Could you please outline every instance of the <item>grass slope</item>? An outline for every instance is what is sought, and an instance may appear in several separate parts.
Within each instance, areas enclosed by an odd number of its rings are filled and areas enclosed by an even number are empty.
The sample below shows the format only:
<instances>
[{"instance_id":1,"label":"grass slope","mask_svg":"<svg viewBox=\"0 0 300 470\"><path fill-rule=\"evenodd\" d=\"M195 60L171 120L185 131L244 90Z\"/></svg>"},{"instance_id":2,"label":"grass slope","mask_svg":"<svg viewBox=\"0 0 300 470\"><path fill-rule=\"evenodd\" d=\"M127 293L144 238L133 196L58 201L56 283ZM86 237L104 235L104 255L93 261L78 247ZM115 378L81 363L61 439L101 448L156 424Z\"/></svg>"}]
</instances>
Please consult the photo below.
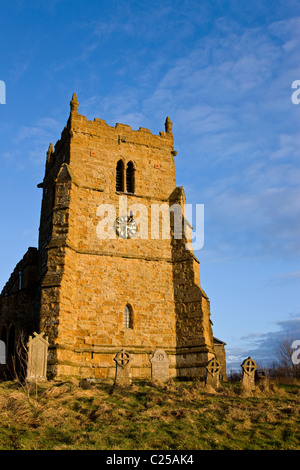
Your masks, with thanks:
<instances>
[{"instance_id":1,"label":"grass slope","mask_svg":"<svg viewBox=\"0 0 300 470\"><path fill-rule=\"evenodd\" d=\"M272 450L300 450L299 415L300 385L281 388L273 387L269 393L257 391L250 396L243 396L237 387L228 383L216 393L207 393L199 382L156 384L136 384L128 389L115 389L108 385L94 385L87 389L83 389L74 382L51 382L30 391L24 390L15 382L0 383L0 450L79 450L83 449L136 450L203 450L220 449L243 450L247 449Z\"/></svg>"}]
</instances>

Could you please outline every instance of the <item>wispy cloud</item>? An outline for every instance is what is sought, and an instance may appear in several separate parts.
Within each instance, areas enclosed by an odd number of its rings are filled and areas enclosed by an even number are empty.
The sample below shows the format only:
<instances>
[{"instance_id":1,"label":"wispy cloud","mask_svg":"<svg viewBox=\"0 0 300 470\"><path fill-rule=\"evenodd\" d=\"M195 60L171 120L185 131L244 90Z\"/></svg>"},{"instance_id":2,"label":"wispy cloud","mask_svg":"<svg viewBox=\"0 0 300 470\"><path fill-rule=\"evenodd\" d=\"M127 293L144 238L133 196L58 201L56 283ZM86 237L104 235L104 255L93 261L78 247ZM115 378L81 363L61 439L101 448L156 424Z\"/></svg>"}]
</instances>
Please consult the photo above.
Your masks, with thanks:
<instances>
[{"instance_id":1,"label":"wispy cloud","mask_svg":"<svg viewBox=\"0 0 300 470\"><path fill-rule=\"evenodd\" d=\"M164 72L159 77L154 75L151 84L144 79L142 88L127 85L120 93L95 95L81 103L81 109L88 114L106 116L112 121L126 122L135 128L141 125L158 133L158 125L166 115L170 115L174 123L175 143L179 151L177 162L179 184L186 184L181 175L189 174L189 190L190 202L206 204L207 227L216 250L226 247L226 257L230 252L236 256L252 255L263 256L276 252L293 254L298 250L300 210L299 179L300 175L298 126L290 126L300 120L290 98L291 77L295 72L300 41L297 29L300 19L296 18L271 24L267 27L242 28L233 22L220 18L215 23L214 29L197 41L185 56L173 54ZM107 33L105 26L100 23L94 25L93 36L97 37ZM156 68L151 60L140 75L144 77ZM158 68L162 66L162 59L159 53L157 59ZM126 34L133 34L130 28Z\"/></svg>"},{"instance_id":2,"label":"wispy cloud","mask_svg":"<svg viewBox=\"0 0 300 470\"><path fill-rule=\"evenodd\" d=\"M12 151L6 152L4 156L9 163L14 165L15 169L23 170L27 167L28 163L35 165L44 165L46 152L50 142L57 143L54 139L58 140L61 133L61 129L60 122L53 118L46 117L42 118L35 124L21 127L17 133L15 139L15 145ZM24 155L24 150L26 147L26 155Z\"/></svg>"},{"instance_id":3,"label":"wispy cloud","mask_svg":"<svg viewBox=\"0 0 300 470\"><path fill-rule=\"evenodd\" d=\"M241 337L239 343L243 343L244 346L230 348L230 345L226 350L228 369L240 369L241 362L250 355L260 366L269 366L274 362L276 362L278 349L284 341L291 341L291 345L294 340L300 340L300 314L287 320L283 320L276 323L275 330L260 334L254 333L250 333L243 337Z\"/></svg>"}]
</instances>

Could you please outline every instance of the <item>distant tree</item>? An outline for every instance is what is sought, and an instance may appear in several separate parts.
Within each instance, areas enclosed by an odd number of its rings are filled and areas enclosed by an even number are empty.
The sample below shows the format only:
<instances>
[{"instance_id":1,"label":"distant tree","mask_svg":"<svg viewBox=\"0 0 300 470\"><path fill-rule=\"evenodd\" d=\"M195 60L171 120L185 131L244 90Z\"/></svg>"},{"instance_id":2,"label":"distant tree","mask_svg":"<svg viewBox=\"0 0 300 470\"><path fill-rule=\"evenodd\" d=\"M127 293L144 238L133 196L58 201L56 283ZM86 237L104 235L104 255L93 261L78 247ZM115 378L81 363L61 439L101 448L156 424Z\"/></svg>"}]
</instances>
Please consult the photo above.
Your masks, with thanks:
<instances>
[{"instance_id":1,"label":"distant tree","mask_svg":"<svg viewBox=\"0 0 300 470\"><path fill-rule=\"evenodd\" d=\"M300 364L295 364L293 361L293 354L295 351L292 347L293 341L294 343L294 338L288 337L282 340L278 345L275 351L275 356L277 360L272 365L269 370L270 374L276 377L295 378L300 378Z\"/></svg>"},{"instance_id":2,"label":"distant tree","mask_svg":"<svg viewBox=\"0 0 300 470\"><path fill-rule=\"evenodd\" d=\"M242 375L241 371L237 371L237 370L230 369L229 373L227 374L228 378L228 381L232 383L239 382L241 380L242 376Z\"/></svg>"}]
</instances>

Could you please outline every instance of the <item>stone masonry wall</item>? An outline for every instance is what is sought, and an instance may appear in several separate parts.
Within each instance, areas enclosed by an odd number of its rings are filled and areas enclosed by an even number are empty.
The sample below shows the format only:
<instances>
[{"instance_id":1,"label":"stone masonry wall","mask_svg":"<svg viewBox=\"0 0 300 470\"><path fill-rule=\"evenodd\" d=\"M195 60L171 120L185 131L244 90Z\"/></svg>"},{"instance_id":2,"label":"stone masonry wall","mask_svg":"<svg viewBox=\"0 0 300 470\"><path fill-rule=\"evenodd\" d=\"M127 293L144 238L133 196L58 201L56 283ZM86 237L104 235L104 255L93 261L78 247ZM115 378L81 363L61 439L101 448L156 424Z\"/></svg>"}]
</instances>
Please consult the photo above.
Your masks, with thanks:
<instances>
[{"instance_id":1,"label":"stone masonry wall","mask_svg":"<svg viewBox=\"0 0 300 470\"><path fill-rule=\"evenodd\" d=\"M97 211L100 204L111 204L118 212L120 196L127 197L128 207L132 207L137 219L141 216L135 204L141 204L146 208L149 232L151 227L151 209L153 204L173 204L174 193L183 194L176 186L173 141L170 123L166 123L166 131L157 136L142 128L136 131L125 125L108 126L103 120L90 121L78 114L76 106L72 105L70 118L58 144L48 152L41 220L49 221L47 229L42 225L40 242L45 252L46 266L42 282L41 311L41 328L49 337L50 360L48 366L51 375L77 375L87 377L113 378L115 365L113 358L123 347L133 354L132 373L134 377L150 377L150 358L156 348L164 348L170 360L170 376L198 376L204 373L204 366L212 352L212 335L209 319L209 303L200 286L199 264L192 253L173 243L171 239L134 238L130 239L100 239L97 231L102 220ZM135 170L135 194L122 194L116 191L116 165L119 159L133 162ZM133 328L123 328L123 308L128 302L133 310Z\"/></svg>"}]
</instances>

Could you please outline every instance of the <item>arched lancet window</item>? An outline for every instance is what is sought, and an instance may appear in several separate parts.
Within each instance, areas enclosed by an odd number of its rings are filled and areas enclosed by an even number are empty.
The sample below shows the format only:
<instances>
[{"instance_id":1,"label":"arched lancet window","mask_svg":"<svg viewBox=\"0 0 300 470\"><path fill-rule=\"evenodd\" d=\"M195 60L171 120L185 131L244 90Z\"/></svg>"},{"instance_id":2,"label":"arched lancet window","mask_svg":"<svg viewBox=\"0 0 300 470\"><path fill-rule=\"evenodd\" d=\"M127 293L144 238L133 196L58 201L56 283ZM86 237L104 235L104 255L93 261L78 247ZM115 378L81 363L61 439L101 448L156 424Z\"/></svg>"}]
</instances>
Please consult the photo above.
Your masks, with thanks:
<instances>
[{"instance_id":1,"label":"arched lancet window","mask_svg":"<svg viewBox=\"0 0 300 470\"><path fill-rule=\"evenodd\" d=\"M19 271L18 276L18 290L21 290L22 289L22 285L23 273L22 271Z\"/></svg>"},{"instance_id":2,"label":"arched lancet window","mask_svg":"<svg viewBox=\"0 0 300 470\"><path fill-rule=\"evenodd\" d=\"M122 160L119 160L116 167L116 191L124 192L124 164Z\"/></svg>"},{"instance_id":3,"label":"arched lancet window","mask_svg":"<svg viewBox=\"0 0 300 470\"><path fill-rule=\"evenodd\" d=\"M134 166L132 162L128 162L126 170L126 189L127 193L134 193L135 191L134 171Z\"/></svg>"},{"instance_id":4,"label":"arched lancet window","mask_svg":"<svg viewBox=\"0 0 300 470\"><path fill-rule=\"evenodd\" d=\"M131 306L127 304L124 308L123 311L123 328L131 328L133 327L132 320L132 310Z\"/></svg>"}]
</instances>

